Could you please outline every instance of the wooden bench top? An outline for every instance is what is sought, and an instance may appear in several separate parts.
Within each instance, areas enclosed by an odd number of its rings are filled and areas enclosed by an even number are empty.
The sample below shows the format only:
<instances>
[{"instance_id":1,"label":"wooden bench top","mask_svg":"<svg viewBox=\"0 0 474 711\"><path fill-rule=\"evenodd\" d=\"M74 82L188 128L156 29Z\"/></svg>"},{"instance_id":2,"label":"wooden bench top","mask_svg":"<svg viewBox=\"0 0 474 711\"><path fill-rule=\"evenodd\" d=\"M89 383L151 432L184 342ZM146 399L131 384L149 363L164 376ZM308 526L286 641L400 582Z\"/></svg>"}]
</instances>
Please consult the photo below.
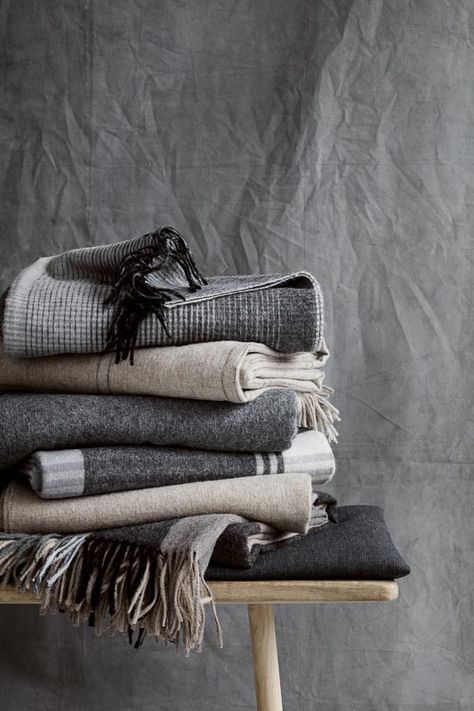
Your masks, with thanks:
<instances>
[{"instance_id":1,"label":"wooden bench top","mask_svg":"<svg viewBox=\"0 0 474 711\"><path fill-rule=\"evenodd\" d=\"M283 711L276 636L273 612L273 604L295 603L388 602L398 598L398 584L393 581L377 581L345 580L323 581L211 581L209 585L217 603L247 604L256 688L257 711ZM32 593L21 593L13 588L0 589L0 604L36 604L40 601Z\"/></svg>"},{"instance_id":2,"label":"wooden bench top","mask_svg":"<svg viewBox=\"0 0 474 711\"><path fill-rule=\"evenodd\" d=\"M343 580L327 581L218 581L210 582L209 586L214 595L216 602L234 604L274 604L297 603L347 602L377 602L392 601L398 598L398 584L392 581L354 580ZM39 600L32 593L21 593L11 587L0 589L0 604L38 604Z\"/></svg>"}]
</instances>

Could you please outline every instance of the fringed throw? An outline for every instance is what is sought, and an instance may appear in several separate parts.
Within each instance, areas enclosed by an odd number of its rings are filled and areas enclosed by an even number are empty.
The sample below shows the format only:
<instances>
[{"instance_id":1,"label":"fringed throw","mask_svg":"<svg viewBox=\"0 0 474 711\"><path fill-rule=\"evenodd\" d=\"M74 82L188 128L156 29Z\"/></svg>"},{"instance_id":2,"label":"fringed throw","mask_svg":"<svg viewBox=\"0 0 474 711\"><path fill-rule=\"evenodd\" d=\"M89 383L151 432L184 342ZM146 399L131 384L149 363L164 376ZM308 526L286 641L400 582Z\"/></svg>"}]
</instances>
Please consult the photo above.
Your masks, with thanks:
<instances>
[{"instance_id":1,"label":"fringed throw","mask_svg":"<svg viewBox=\"0 0 474 711\"><path fill-rule=\"evenodd\" d=\"M302 427L309 428L324 432L329 442L337 442L338 433L335 425L340 419L338 409L331 403L329 399L333 392L332 388L323 385L319 392L301 392L297 393L300 409L299 423Z\"/></svg>"},{"instance_id":2,"label":"fringed throw","mask_svg":"<svg viewBox=\"0 0 474 711\"><path fill-rule=\"evenodd\" d=\"M212 594L203 576L215 549L218 564L233 565L237 560L248 569L254 564L260 553L297 538L255 522L250 522L230 513L186 518L72 535L0 534L0 583L13 585L20 591L33 593L39 597L43 612L64 612L76 627L84 623L93 626L97 634L127 633L130 639L136 638L136 646L140 645L145 635L183 646L186 652L201 648L205 624L205 605L210 603L217 627L218 643L223 644ZM314 511L313 521L319 527L336 516L335 500L322 493Z\"/></svg>"},{"instance_id":3,"label":"fringed throw","mask_svg":"<svg viewBox=\"0 0 474 711\"><path fill-rule=\"evenodd\" d=\"M280 352L319 351L323 342L323 299L318 283L310 273L302 272L286 275L235 275L210 277L206 283L197 269L184 241L173 228L165 228L138 238L115 244L73 250L57 256L41 258L20 273L11 285L6 298L3 326L4 351L12 357L30 357L69 353L97 353L114 348L121 359L130 356L136 347L177 345L226 340L260 342Z\"/></svg>"},{"instance_id":4,"label":"fringed throw","mask_svg":"<svg viewBox=\"0 0 474 711\"><path fill-rule=\"evenodd\" d=\"M138 632L138 641L142 642L144 633L167 642L181 643L187 652L201 646L204 631L205 603L211 603L218 627L219 643L223 644L211 594L204 578L196 552L190 551L164 553L142 546L113 541L101 540L92 534L68 536L10 535L0 534L0 574L3 584L14 584L19 590L32 592L40 598L42 612L66 613L74 625L88 624L94 627L97 635Z\"/></svg>"}]
</instances>

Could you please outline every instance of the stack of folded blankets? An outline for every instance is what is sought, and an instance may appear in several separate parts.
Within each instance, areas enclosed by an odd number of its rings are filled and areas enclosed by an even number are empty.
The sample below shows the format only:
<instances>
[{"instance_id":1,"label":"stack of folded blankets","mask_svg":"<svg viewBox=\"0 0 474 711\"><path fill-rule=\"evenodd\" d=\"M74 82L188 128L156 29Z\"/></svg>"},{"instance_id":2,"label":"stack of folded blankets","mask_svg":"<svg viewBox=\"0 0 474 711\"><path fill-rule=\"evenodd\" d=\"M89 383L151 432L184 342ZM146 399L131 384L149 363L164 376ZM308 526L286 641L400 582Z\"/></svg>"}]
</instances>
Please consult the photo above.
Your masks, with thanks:
<instances>
[{"instance_id":1,"label":"stack of folded blankets","mask_svg":"<svg viewBox=\"0 0 474 711\"><path fill-rule=\"evenodd\" d=\"M337 507L334 498L320 490L334 475L335 465L330 443L336 440L338 412L329 400L332 390L324 384L323 368L329 356L323 338L323 304L319 285L310 273L202 278L182 237L173 228L164 228L140 238L113 245L80 249L38 260L20 273L1 301L2 347L0 362L0 460L2 490L0 506L0 580L39 595L44 610L65 612L75 624L87 622L101 631L129 633L139 646L145 635L183 644L186 650L201 646L207 602L216 613L207 580L354 578L389 579L407 574L408 568L394 548L379 508L364 506Z\"/></svg>"}]
</instances>

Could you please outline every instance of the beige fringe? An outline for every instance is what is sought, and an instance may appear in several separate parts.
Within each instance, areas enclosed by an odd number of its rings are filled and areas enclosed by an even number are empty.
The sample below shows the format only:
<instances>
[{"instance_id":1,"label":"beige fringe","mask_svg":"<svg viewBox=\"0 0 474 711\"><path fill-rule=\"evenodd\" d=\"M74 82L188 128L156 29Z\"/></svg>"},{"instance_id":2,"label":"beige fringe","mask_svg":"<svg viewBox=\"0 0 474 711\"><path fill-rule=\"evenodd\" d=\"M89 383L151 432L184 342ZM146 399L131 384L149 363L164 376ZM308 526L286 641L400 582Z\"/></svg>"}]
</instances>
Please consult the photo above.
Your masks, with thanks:
<instances>
[{"instance_id":1,"label":"beige fringe","mask_svg":"<svg viewBox=\"0 0 474 711\"><path fill-rule=\"evenodd\" d=\"M181 551L165 555L145 547L113 541L97 540L86 534L72 536L7 534L0 534L0 579L3 585L14 584L20 591L31 591L40 597L42 612L61 612L67 614L75 626L86 623L93 624L97 634L138 631L140 644L145 633L164 641L183 645L187 655L191 649L201 649L205 625L205 605L210 603L216 623L218 642L222 647L222 637L212 594L204 579L195 552Z\"/></svg>"},{"instance_id":2,"label":"beige fringe","mask_svg":"<svg viewBox=\"0 0 474 711\"><path fill-rule=\"evenodd\" d=\"M321 385L320 391L302 392L296 392L300 406L299 421L300 426L320 431L326 436L329 442L337 442L338 433L336 428L335 423L340 421L339 410L328 400L334 391L330 386Z\"/></svg>"}]
</instances>

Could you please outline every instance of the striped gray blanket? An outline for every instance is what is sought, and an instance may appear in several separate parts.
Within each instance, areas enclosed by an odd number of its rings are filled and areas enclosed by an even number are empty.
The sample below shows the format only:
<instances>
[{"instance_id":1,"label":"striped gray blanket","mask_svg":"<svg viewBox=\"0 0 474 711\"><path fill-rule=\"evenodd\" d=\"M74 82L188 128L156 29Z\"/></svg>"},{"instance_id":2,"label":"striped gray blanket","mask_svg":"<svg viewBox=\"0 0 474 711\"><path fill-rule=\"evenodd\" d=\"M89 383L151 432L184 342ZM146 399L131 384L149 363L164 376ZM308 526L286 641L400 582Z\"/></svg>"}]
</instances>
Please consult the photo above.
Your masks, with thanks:
<instances>
[{"instance_id":1,"label":"striped gray blanket","mask_svg":"<svg viewBox=\"0 0 474 711\"><path fill-rule=\"evenodd\" d=\"M152 294L154 289L166 293L166 303L160 303L160 314L166 315L161 319L147 310L145 319L135 310L132 331L136 328L136 336L130 337L132 354L135 347L174 345L225 340L260 342L280 352L319 351L323 343L323 302L319 285L311 274L303 272L286 275L244 275L212 277L193 291L175 268L170 275L161 266L159 271L149 271L143 278L144 287ZM5 354L15 357L30 357L66 353L95 353L104 351L109 346L117 312L110 300L117 282L117 275L127 258L156 243L158 232L116 244L73 250L57 256L41 258L22 271L13 282L6 298L3 322L3 337Z\"/></svg>"},{"instance_id":2,"label":"striped gray blanket","mask_svg":"<svg viewBox=\"0 0 474 711\"><path fill-rule=\"evenodd\" d=\"M128 490L257 475L263 474L306 473L311 476L313 485L323 485L330 481L335 471L335 460L327 440L323 434L314 430L304 430L297 435L289 449L276 453L221 452L174 447L97 447L81 449L46 451L37 451L18 466L18 471L26 475L33 489L43 498L61 498L92 495Z\"/></svg>"}]
</instances>

